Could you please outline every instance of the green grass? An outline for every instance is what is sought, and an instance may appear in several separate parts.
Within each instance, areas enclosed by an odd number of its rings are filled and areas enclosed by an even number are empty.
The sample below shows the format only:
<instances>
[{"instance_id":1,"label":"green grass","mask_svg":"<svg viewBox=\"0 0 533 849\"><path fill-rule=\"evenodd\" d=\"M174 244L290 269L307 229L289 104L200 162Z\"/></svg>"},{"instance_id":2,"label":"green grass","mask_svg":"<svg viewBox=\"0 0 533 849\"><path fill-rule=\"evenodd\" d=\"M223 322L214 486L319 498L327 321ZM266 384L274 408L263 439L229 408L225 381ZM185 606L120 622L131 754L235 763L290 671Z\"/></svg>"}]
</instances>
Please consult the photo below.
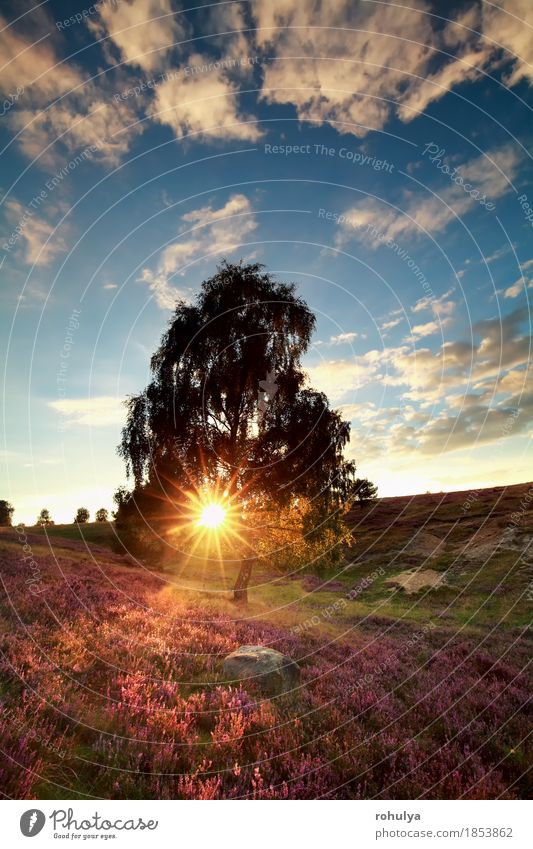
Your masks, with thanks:
<instances>
[{"instance_id":1,"label":"green grass","mask_svg":"<svg viewBox=\"0 0 533 849\"><path fill-rule=\"evenodd\" d=\"M253 618L264 619L282 627L292 627L301 625L315 616L319 617L319 623L310 627L335 636L348 631L367 616L369 624L374 616L394 623L400 619L413 625L423 625L445 611L443 624L454 628L466 626L468 630L492 626L501 620L501 628L517 628L529 622L529 612L524 600L510 611L525 586L526 578L515 571L507 578L504 594L488 596L508 571L513 557L503 556L481 570L474 564L465 567L466 575L456 574L450 576L450 585L409 595L401 590L391 591L384 581L402 569L390 567L356 598L339 604L331 615L324 612L346 597L345 591L306 590L303 579L279 580L278 573L270 573L266 567L258 568L252 578L246 615ZM223 581L218 577L210 584L204 564L190 564L165 571L172 584L167 592L183 598L183 592L189 592L191 603L198 601L213 610L224 612L235 611L232 599L232 589L237 573L237 567L228 567ZM347 590L379 566L373 564L372 568L362 565L340 578ZM438 572L446 569L451 558L447 555L438 562Z\"/></svg>"},{"instance_id":2,"label":"green grass","mask_svg":"<svg viewBox=\"0 0 533 849\"><path fill-rule=\"evenodd\" d=\"M249 604L246 615L286 627L297 626L318 615L321 624L312 626L333 635L346 632L363 619L402 620L418 626L443 614L442 624L451 628L464 626L475 630L492 626L501 620L503 629L521 627L530 620L525 600L518 601L528 582L527 571L515 568L516 552L500 552L480 564L456 554L469 539L482 542L482 533L507 526L512 512L518 509L527 489L526 485L480 493L466 513L463 508L468 493L414 497L410 499L386 499L362 510L356 509L351 516L356 542L352 551L347 552L347 561L357 557L361 561L350 564L344 572L327 576L344 587L335 591L306 589L305 576L284 576L262 561L255 566L249 590ZM166 591L173 596L186 596L214 611L235 612L232 594L239 563L228 563L221 566L201 560L177 557L174 563L162 565L161 570L169 585ZM62 538L110 548L114 539L113 524L99 523L54 525L45 530L49 539ZM398 589L391 592L387 579L415 566L448 573L448 585L410 595ZM381 567L385 570L353 600L340 604L329 617L323 612L343 599L349 590ZM416 546L427 533L444 542L444 548L428 561ZM533 522L529 511L524 513L520 533L525 535L533 533ZM39 528L28 528L29 532L43 535L43 546L47 547L45 531ZM85 556L81 551L72 553L75 558ZM491 595L500 583L503 588Z\"/></svg>"},{"instance_id":3,"label":"green grass","mask_svg":"<svg viewBox=\"0 0 533 849\"><path fill-rule=\"evenodd\" d=\"M496 626L504 630L523 627L529 622L530 612L522 595L528 583L527 572L516 567L517 551L500 551L490 558L474 561L459 553L470 539L483 543L483 534L508 525L509 516L524 495L519 488L510 488L500 499L500 494L480 495L476 512L472 507L467 517L461 508L465 495L456 494L453 503L436 504L434 499L419 497L405 508L382 502L376 510L355 511L352 517L355 528L356 544L347 557L360 557L360 561L348 566L344 572L327 576L344 587L335 591L306 589L304 576L284 577L263 562L256 565L249 590L248 616L267 620L284 627L298 626L318 615L320 621L312 628L335 635L343 634L366 619L370 626L373 616L392 623L401 620L417 627L438 618L442 626L472 632ZM177 562L164 570L175 588L168 591L177 594L188 592L193 600L225 612L232 609L232 589L238 569L237 564L227 564L222 572L199 560ZM399 589L392 590L385 581L401 572L417 566L447 574L447 585L410 595ZM384 571L354 599L338 605L330 616L323 613L335 603L344 600L349 590L381 567ZM425 533L444 542L444 548L434 557L428 557L416 548ZM526 514L516 543L526 545L532 519Z\"/></svg>"},{"instance_id":4,"label":"green grass","mask_svg":"<svg viewBox=\"0 0 533 849\"><path fill-rule=\"evenodd\" d=\"M65 524L60 524L49 526L45 529L38 526L28 528L28 532L45 535L52 539L59 538L70 539L79 542L85 541L89 544L106 546L110 547L114 538L113 528L112 523L108 522L99 523L95 522L78 525L77 523Z\"/></svg>"}]
</instances>

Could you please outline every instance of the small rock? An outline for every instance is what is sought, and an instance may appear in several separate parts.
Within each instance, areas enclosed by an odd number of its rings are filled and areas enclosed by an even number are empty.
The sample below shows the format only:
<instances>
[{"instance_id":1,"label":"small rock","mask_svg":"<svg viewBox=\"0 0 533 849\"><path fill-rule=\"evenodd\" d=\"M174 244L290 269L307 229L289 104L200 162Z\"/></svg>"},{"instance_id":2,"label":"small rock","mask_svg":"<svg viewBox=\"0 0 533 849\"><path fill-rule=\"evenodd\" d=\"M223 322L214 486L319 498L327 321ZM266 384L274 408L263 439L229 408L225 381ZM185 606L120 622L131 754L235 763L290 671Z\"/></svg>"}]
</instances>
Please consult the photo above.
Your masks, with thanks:
<instances>
[{"instance_id":1,"label":"small rock","mask_svg":"<svg viewBox=\"0 0 533 849\"><path fill-rule=\"evenodd\" d=\"M242 682L244 686L255 684L264 692L270 694L286 693L298 686L300 679L300 669L297 663L288 657L275 650L260 645L258 646L241 646L225 658L223 662L223 671L228 683Z\"/></svg>"}]
</instances>

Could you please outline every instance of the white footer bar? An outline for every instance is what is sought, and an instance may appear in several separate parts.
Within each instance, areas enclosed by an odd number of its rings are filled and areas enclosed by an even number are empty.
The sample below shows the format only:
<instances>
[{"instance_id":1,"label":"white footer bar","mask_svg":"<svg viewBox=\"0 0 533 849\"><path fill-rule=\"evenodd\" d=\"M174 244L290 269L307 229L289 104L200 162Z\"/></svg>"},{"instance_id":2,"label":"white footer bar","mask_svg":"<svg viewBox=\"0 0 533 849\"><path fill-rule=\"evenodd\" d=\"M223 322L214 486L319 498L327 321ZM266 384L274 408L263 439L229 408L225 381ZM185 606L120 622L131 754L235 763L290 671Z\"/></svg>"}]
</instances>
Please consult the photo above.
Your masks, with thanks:
<instances>
[{"instance_id":1,"label":"white footer bar","mask_svg":"<svg viewBox=\"0 0 533 849\"><path fill-rule=\"evenodd\" d=\"M414 849L429 847L504 847L522 849L533 846L533 841L529 803L520 801L256 801L77 801L71 802L61 801L2 801L2 844L7 847L31 846L36 847L84 845L127 847L194 847L200 849L315 849L365 849L369 847L408 847Z\"/></svg>"}]
</instances>

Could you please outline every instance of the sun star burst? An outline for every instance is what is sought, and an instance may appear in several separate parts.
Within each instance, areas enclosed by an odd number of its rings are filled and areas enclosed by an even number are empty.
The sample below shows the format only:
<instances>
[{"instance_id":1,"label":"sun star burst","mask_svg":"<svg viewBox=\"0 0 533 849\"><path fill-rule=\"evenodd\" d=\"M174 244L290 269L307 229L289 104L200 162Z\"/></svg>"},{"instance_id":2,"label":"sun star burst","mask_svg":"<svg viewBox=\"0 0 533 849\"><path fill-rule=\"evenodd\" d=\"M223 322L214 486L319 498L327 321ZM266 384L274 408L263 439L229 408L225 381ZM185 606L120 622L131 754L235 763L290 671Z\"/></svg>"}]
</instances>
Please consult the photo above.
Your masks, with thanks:
<instances>
[{"instance_id":1,"label":"sun star burst","mask_svg":"<svg viewBox=\"0 0 533 849\"><path fill-rule=\"evenodd\" d=\"M214 502L203 505L198 521L198 525L207 529L213 530L218 528L223 525L226 519L226 509L219 503Z\"/></svg>"}]
</instances>

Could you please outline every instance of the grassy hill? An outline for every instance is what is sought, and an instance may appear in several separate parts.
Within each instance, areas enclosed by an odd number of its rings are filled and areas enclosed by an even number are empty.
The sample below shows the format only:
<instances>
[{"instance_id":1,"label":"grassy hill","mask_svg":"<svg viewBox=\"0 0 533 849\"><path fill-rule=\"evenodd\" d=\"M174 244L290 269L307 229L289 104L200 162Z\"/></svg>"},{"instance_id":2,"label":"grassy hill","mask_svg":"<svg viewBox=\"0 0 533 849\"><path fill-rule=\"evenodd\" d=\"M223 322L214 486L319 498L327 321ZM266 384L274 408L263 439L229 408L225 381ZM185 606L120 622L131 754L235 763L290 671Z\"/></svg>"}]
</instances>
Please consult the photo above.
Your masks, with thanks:
<instances>
[{"instance_id":1,"label":"grassy hill","mask_svg":"<svg viewBox=\"0 0 533 849\"><path fill-rule=\"evenodd\" d=\"M107 546L111 547L114 537L113 526L113 522L103 522L101 523L94 522L78 525L77 523L63 524L55 524L42 529L36 526L27 529L32 533L41 533L50 540L63 539L70 539L78 542L84 541L91 545Z\"/></svg>"},{"instance_id":2,"label":"grassy hill","mask_svg":"<svg viewBox=\"0 0 533 849\"><path fill-rule=\"evenodd\" d=\"M521 487L381 500L351 514L356 540L341 571L321 579L309 574L280 575L263 562L254 572L248 608L235 607L230 596L238 564L218 565L180 556L155 572L111 552L113 529L109 524L27 529L26 551L12 528L0 532L0 565L2 576L0 689L5 760L0 772L4 794L18 798L358 798L514 798L527 795L528 626L532 593L533 488ZM302 684L293 694L269 699L223 679L221 658L241 644L263 644L281 650L301 664Z\"/></svg>"}]
</instances>

